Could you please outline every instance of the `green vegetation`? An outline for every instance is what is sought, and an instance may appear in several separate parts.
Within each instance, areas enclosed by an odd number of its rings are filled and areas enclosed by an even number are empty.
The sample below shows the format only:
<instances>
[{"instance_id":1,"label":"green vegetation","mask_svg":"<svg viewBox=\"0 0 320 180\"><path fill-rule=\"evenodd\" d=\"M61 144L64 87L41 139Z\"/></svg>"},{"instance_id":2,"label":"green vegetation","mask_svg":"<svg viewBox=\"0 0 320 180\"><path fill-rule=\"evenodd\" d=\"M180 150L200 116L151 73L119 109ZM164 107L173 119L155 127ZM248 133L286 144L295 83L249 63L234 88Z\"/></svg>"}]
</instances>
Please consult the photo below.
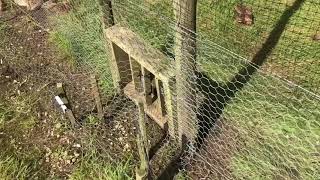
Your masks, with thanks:
<instances>
[{"instance_id":1,"label":"green vegetation","mask_svg":"<svg viewBox=\"0 0 320 180\"><path fill-rule=\"evenodd\" d=\"M62 15L58 15L52 19L57 24L50 35L50 39L70 60L70 61L80 69L79 67L88 68L94 72L96 72L99 77L99 82L103 91L107 94L112 93L113 89L111 74L108 63L109 56L106 48L105 39L103 33L103 27L101 23L101 13L99 4L97 0L91 0L87 1L76 1L78 2L71 1L72 9L67 13Z\"/></svg>"},{"instance_id":2,"label":"green vegetation","mask_svg":"<svg viewBox=\"0 0 320 180\"><path fill-rule=\"evenodd\" d=\"M134 168L131 164L130 159L126 162L121 163L117 164L112 164L101 161L101 158L99 158L99 152L94 151L92 150L91 152L87 152L87 154L83 157L81 159L78 166L75 169L70 176L70 179L76 180L89 179L111 180L127 180L132 179L131 174L131 173Z\"/></svg>"},{"instance_id":3,"label":"green vegetation","mask_svg":"<svg viewBox=\"0 0 320 180\"><path fill-rule=\"evenodd\" d=\"M0 97L0 146L1 149L0 154L0 179L10 180L11 179L24 179L36 177L41 177L45 174L40 174L40 166L39 162L40 158L38 149L33 147L29 147L25 149L20 149L20 145L18 142L25 137L28 137L30 133L35 126L36 120L31 111L32 104L28 99L24 99L21 97L17 98L12 98L11 102L2 101ZM5 135L4 134L11 138L2 138L1 135Z\"/></svg>"},{"instance_id":4,"label":"green vegetation","mask_svg":"<svg viewBox=\"0 0 320 180\"><path fill-rule=\"evenodd\" d=\"M288 7L286 4L293 4L294 1L289 2L285 0L279 2L260 0L249 0L243 1L246 6L252 9L255 22L253 26L244 26L236 23L234 19L234 8L241 1L224 1L214 2L205 0L199 1L198 32L203 39L209 39L215 43L220 45L250 60L259 49L272 30L278 22L280 17ZM315 92L319 93L319 89L316 85L320 84L319 69L320 65L318 59L320 58L319 49L319 42L313 41L311 37L320 30L311 24L318 22L320 4L313 2L304 2L297 12L295 12L288 22L279 42L274 48L272 53L268 58L264 66L267 70L282 76ZM225 64L222 58L217 64ZM224 66L218 69L225 69Z\"/></svg>"},{"instance_id":5,"label":"green vegetation","mask_svg":"<svg viewBox=\"0 0 320 180\"><path fill-rule=\"evenodd\" d=\"M133 160L130 154L119 162L115 160L110 160L114 157L110 157L109 150L107 149L101 153L101 147L104 142L99 141L100 136L99 131L99 124L104 124L99 119L93 116L89 116L82 127L88 131L83 133L82 144L84 145L83 150L83 154L80 159L76 166L73 170L70 176L70 179L78 180L87 179L115 180L127 180L132 179L132 174L134 170Z\"/></svg>"},{"instance_id":6,"label":"green vegetation","mask_svg":"<svg viewBox=\"0 0 320 180\"><path fill-rule=\"evenodd\" d=\"M320 108L319 99L315 99L301 90L293 88L281 81L265 75L257 75L237 96L233 101L225 110L224 117L227 121L239 130L239 137L237 138L240 142L239 152L236 153L232 161L232 167L235 176L240 178L267 179L272 179L280 177L289 178L295 177L301 179L319 179L317 157L311 154L317 152L315 144L319 143L320 135L320 126L319 122L320 116Z\"/></svg>"},{"instance_id":7,"label":"green vegetation","mask_svg":"<svg viewBox=\"0 0 320 180\"><path fill-rule=\"evenodd\" d=\"M35 164L32 165L32 164L21 161L20 160L13 157L8 157L0 156L0 179L4 180L8 180L17 179L21 180L34 177L33 175L37 174L34 172L33 171L33 167Z\"/></svg>"}]
</instances>

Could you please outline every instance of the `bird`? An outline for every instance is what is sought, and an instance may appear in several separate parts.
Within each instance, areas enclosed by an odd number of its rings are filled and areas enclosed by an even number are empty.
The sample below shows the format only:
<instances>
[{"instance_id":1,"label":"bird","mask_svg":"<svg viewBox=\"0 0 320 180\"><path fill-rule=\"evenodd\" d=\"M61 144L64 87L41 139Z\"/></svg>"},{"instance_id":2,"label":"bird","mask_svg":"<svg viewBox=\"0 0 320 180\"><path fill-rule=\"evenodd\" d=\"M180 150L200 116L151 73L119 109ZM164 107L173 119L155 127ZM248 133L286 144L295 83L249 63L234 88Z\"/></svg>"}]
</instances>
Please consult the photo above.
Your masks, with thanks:
<instances>
[{"instance_id":1,"label":"bird","mask_svg":"<svg viewBox=\"0 0 320 180\"><path fill-rule=\"evenodd\" d=\"M0 0L0 15L1 17L3 10L4 12L4 4L3 0Z\"/></svg>"},{"instance_id":2,"label":"bird","mask_svg":"<svg viewBox=\"0 0 320 180\"><path fill-rule=\"evenodd\" d=\"M235 17L237 22L244 25L250 26L254 24L254 16L251 8L247 7L243 5L237 5L235 8Z\"/></svg>"},{"instance_id":3,"label":"bird","mask_svg":"<svg viewBox=\"0 0 320 180\"><path fill-rule=\"evenodd\" d=\"M43 0L14 0L14 1L17 5L27 7L27 10L34 11L32 10L36 10L40 8L44 2Z\"/></svg>"},{"instance_id":4,"label":"bird","mask_svg":"<svg viewBox=\"0 0 320 180\"><path fill-rule=\"evenodd\" d=\"M320 41L320 33L317 33L313 35L312 38L314 41Z\"/></svg>"}]
</instances>

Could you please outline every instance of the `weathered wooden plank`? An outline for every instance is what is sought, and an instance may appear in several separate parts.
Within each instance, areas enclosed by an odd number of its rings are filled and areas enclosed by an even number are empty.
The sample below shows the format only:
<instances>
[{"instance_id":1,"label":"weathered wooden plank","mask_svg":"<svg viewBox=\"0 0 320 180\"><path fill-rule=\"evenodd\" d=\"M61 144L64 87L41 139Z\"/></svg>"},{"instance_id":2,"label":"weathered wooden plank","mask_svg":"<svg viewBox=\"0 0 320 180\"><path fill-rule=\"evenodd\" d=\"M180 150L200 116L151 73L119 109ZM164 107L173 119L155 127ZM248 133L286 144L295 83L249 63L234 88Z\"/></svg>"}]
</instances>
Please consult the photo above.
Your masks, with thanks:
<instances>
[{"instance_id":1,"label":"weathered wooden plank","mask_svg":"<svg viewBox=\"0 0 320 180\"><path fill-rule=\"evenodd\" d=\"M153 101L152 96L152 81L151 83L152 79L151 80L152 76L152 73L151 73L146 69L142 67L142 77L144 93L146 105L151 105Z\"/></svg>"},{"instance_id":2,"label":"weathered wooden plank","mask_svg":"<svg viewBox=\"0 0 320 180\"><path fill-rule=\"evenodd\" d=\"M133 58L140 64L160 79L166 79L170 77L174 76L175 72L174 68L174 64L171 59L166 56L161 52L151 46L131 30L125 27L121 27L120 25L115 25L105 30L105 35L110 41L114 43L126 52L127 52L129 56Z\"/></svg>"},{"instance_id":3,"label":"weathered wooden plank","mask_svg":"<svg viewBox=\"0 0 320 180\"><path fill-rule=\"evenodd\" d=\"M147 148L147 139L146 124L145 115L144 106L143 102L138 102L137 106L138 106L139 117L138 120L138 126L139 124L137 139L138 150L140 158L140 167L137 169L136 174L137 175L136 178L138 180L142 180L147 178L149 166L149 160Z\"/></svg>"},{"instance_id":4,"label":"weathered wooden plank","mask_svg":"<svg viewBox=\"0 0 320 180\"><path fill-rule=\"evenodd\" d=\"M165 100L164 95L163 83L160 81L162 80L160 80L156 78L156 80L155 78L157 93L158 99L157 103L158 101L158 105L160 112L161 116L165 116L166 114Z\"/></svg>"},{"instance_id":5,"label":"weathered wooden plank","mask_svg":"<svg viewBox=\"0 0 320 180\"><path fill-rule=\"evenodd\" d=\"M141 66L134 58L130 57L130 63L132 75L132 77L134 84L136 90L140 93L144 92L143 91L142 78L142 73Z\"/></svg>"},{"instance_id":6,"label":"weathered wooden plank","mask_svg":"<svg viewBox=\"0 0 320 180\"><path fill-rule=\"evenodd\" d=\"M113 59L112 59L114 67L110 68L115 70L112 71L118 71L115 74L116 78L114 79L120 81L114 83L118 84L119 88L122 89L130 82L132 81L131 70L130 66L130 62L128 54L120 47L116 44L115 43L111 43L112 45L113 55Z\"/></svg>"}]
</instances>

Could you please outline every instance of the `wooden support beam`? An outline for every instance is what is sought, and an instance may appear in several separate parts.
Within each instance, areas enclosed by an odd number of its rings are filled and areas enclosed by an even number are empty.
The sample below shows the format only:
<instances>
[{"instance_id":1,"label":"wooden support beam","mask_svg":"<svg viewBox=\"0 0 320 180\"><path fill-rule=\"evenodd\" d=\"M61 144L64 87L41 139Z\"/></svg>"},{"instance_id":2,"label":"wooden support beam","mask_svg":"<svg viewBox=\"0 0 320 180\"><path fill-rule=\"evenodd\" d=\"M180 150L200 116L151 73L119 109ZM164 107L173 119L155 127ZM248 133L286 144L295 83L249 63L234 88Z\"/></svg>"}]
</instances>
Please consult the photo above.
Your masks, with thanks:
<instances>
[{"instance_id":1,"label":"wooden support beam","mask_svg":"<svg viewBox=\"0 0 320 180\"><path fill-rule=\"evenodd\" d=\"M161 115L164 116L167 114L166 111L165 103L164 92L163 83L161 82L162 81L156 78L155 80L156 84L156 88L158 100L158 106L161 112Z\"/></svg>"},{"instance_id":2,"label":"wooden support beam","mask_svg":"<svg viewBox=\"0 0 320 180\"><path fill-rule=\"evenodd\" d=\"M138 129L137 142L140 159L140 166L136 171L136 179L139 180L146 180L148 175L149 165L149 158L147 149L147 139L146 124L144 108L144 104L142 102L138 102L137 107L138 105L138 110L139 114L138 123L139 127Z\"/></svg>"},{"instance_id":3,"label":"wooden support beam","mask_svg":"<svg viewBox=\"0 0 320 180\"><path fill-rule=\"evenodd\" d=\"M146 69L143 67L142 68L142 75L143 87L144 91L145 101L147 105L151 105L153 101L152 100L152 73L151 73Z\"/></svg>"},{"instance_id":4,"label":"wooden support beam","mask_svg":"<svg viewBox=\"0 0 320 180\"><path fill-rule=\"evenodd\" d=\"M133 83L134 81L135 90L136 90L140 93L144 92L143 91L142 78L142 72L141 68L142 68L141 66L134 58L130 57L130 62L132 77Z\"/></svg>"},{"instance_id":5,"label":"wooden support beam","mask_svg":"<svg viewBox=\"0 0 320 180\"><path fill-rule=\"evenodd\" d=\"M110 27L114 25L115 25L114 17L113 14L112 5L112 1L110 0L99 0L100 5L102 9L103 15L102 21L104 25L104 28Z\"/></svg>"},{"instance_id":6,"label":"wooden support beam","mask_svg":"<svg viewBox=\"0 0 320 180\"><path fill-rule=\"evenodd\" d=\"M176 77L177 81L177 113L179 129L179 140L183 147L183 137L187 137L188 140L192 142L195 140L197 133L196 104L195 80L194 75L196 67L196 18L197 0L173 0L174 13L176 18L176 24L175 47L175 57L177 73Z\"/></svg>"},{"instance_id":7,"label":"wooden support beam","mask_svg":"<svg viewBox=\"0 0 320 180\"><path fill-rule=\"evenodd\" d=\"M174 138L174 139L178 139L178 130L177 111L177 102L175 98L174 97L176 94L176 80L173 78L167 82L163 82L164 91L165 99L165 103L167 112L168 122L168 129L170 136Z\"/></svg>"},{"instance_id":8,"label":"wooden support beam","mask_svg":"<svg viewBox=\"0 0 320 180\"><path fill-rule=\"evenodd\" d=\"M120 93L124 87L130 82L131 82L132 78L131 73L130 62L128 54L122 49L114 43L112 42L110 42L112 51L111 68L111 70L113 78L114 85L118 90Z\"/></svg>"}]
</instances>

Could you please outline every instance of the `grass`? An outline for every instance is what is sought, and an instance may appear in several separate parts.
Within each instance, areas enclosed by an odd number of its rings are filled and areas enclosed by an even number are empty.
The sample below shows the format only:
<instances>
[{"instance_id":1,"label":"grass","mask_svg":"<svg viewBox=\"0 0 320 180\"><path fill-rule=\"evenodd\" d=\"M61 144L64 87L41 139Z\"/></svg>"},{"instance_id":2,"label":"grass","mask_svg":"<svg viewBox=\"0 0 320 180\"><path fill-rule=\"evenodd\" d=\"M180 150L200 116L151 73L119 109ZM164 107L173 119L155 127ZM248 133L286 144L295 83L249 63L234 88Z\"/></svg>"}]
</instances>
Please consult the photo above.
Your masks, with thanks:
<instances>
[{"instance_id":1,"label":"grass","mask_svg":"<svg viewBox=\"0 0 320 180\"><path fill-rule=\"evenodd\" d=\"M134 168L133 159L130 153L119 162L115 160L110 160L113 159L112 154L108 154L109 149L101 150L104 142L99 142L99 136L102 136L99 132L99 125L104 124L99 119L93 116L89 116L83 125L83 129L88 130L82 133L83 138L81 138L83 147L82 150L82 155L79 161L76 166L70 174L69 178L74 180L89 179L114 180L126 180L133 179L133 174Z\"/></svg>"},{"instance_id":2,"label":"grass","mask_svg":"<svg viewBox=\"0 0 320 180\"><path fill-rule=\"evenodd\" d=\"M290 178L294 177L304 179L319 179L317 159L311 154L317 152L315 145L319 143L320 135L320 126L319 122L320 114L320 110L319 100L314 98L303 91L299 89L293 88L281 81L266 75L258 75L239 93L232 103L228 105L224 112L224 118L235 127L239 130L239 138L244 144L232 159L232 164L234 175L239 178L262 179L260 178L273 179L278 177Z\"/></svg>"},{"instance_id":3,"label":"grass","mask_svg":"<svg viewBox=\"0 0 320 180\"><path fill-rule=\"evenodd\" d=\"M25 162L13 157L6 157L0 156L0 179L7 180L17 179L20 180L26 179L34 177L35 174L37 173L33 172L33 168L34 164L28 163Z\"/></svg>"},{"instance_id":4,"label":"grass","mask_svg":"<svg viewBox=\"0 0 320 180\"><path fill-rule=\"evenodd\" d=\"M244 4L253 9L255 20L254 26L247 27L236 24L234 20L234 6L240 2L234 1L224 1L213 3L210 1L201 1L199 4L199 14L198 18L199 26L199 33L203 38L208 39L246 58L250 59L255 53L264 41L268 34L274 27L285 9L287 1L281 1L277 3L273 1L260 1L247 0ZM319 93L317 85L319 82L319 76L318 72L320 71L318 62L319 56L318 50L319 43L311 40L311 36L320 31L315 27L310 26L319 20L319 10L320 4L316 2L305 2L301 7L291 18L280 40L267 60L266 65L272 71L315 92Z\"/></svg>"},{"instance_id":5,"label":"grass","mask_svg":"<svg viewBox=\"0 0 320 180\"><path fill-rule=\"evenodd\" d=\"M31 147L24 149L20 149L20 141L24 136L27 137L36 124L36 118L32 114L31 109L32 103L26 99L16 98L18 99L12 98L12 102L0 101L0 132L11 137L9 138L0 138L0 149L1 147L0 156L0 179L8 180L13 179L25 179L37 177L43 177L40 165L40 156L41 154L36 147Z\"/></svg>"},{"instance_id":6,"label":"grass","mask_svg":"<svg viewBox=\"0 0 320 180\"><path fill-rule=\"evenodd\" d=\"M100 19L101 13L99 4L97 0L91 0L89 1L81 1L77 2L71 1L72 9L67 14L55 16L52 20L57 24L54 29L50 34L50 40L58 47L60 51L66 55L75 66L87 68L92 72L96 72L99 77L99 82L103 91L106 94L113 94L113 86L108 63L107 63L110 56L106 50L106 41L104 37L102 25Z\"/></svg>"},{"instance_id":7,"label":"grass","mask_svg":"<svg viewBox=\"0 0 320 180\"><path fill-rule=\"evenodd\" d=\"M87 152L85 156L81 158L81 160L78 164L78 165L70 175L70 179L74 180L89 179L113 180L124 180L133 179L131 173L131 172L133 168L131 164L130 159L125 162L120 163L116 164L107 163L103 161L102 162L100 157L99 159L99 154L98 152L91 149L91 152Z\"/></svg>"}]
</instances>

